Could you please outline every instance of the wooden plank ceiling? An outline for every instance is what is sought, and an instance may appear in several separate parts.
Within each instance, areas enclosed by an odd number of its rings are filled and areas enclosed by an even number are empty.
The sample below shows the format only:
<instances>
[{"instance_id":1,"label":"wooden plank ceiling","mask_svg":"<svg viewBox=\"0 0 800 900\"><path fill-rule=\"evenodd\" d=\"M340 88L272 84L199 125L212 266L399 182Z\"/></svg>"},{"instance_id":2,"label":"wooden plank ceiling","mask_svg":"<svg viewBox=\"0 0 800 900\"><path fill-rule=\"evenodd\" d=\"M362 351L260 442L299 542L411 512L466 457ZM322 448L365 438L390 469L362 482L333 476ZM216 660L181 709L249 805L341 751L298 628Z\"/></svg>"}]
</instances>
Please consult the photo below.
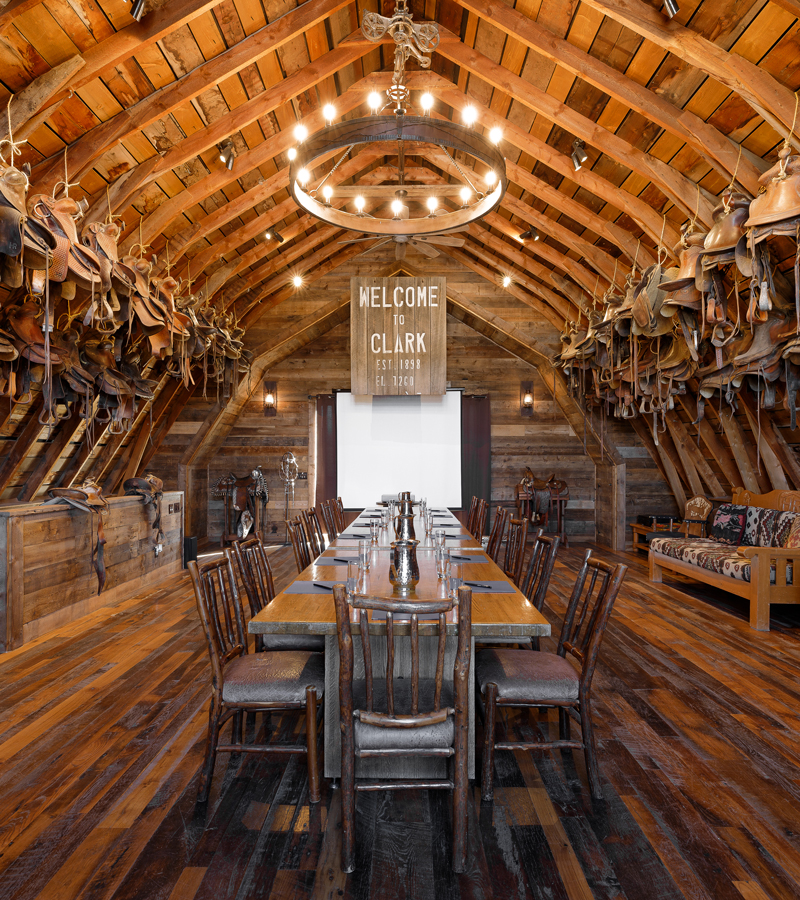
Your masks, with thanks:
<instances>
[{"instance_id":1,"label":"wooden plank ceiling","mask_svg":"<svg viewBox=\"0 0 800 900\"><path fill-rule=\"evenodd\" d=\"M330 101L343 119L367 114L366 95L390 84L393 44L372 45L358 31L366 9L391 16L395 2L331 0L145 0L145 16L137 23L126 0L8 0L0 9L0 81L5 95L20 94L12 104L14 135L26 139L22 157L33 169L31 193L50 192L66 174L89 203L88 220L101 220L112 210L123 226L122 248L142 244L179 278L189 278L251 329L251 345L263 348L266 336L256 325L270 310L270 330L284 339L294 320L292 275L301 274L306 286L359 256L370 244L342 245L348 234L300 214L288 193L288 154L299 121L313 131L323 124L321 108ZM412 91L429 90L436 96L434 115L457 120L468 100L479 110L479 129L501 125L510 187L498 211L468 231L464 248L448 253L462 267L498 287L502 275L511 275L514 302L547 321L552 350L562 325L596 303L612 282L621 285L635 260L640 267L673 250L682 224L693 215L708 226L716 199L735 173L742 189L755 195L758 177L773 161L792 124L795 90L800 84L799 5L789 0L681 0L677 18L668 21L656 0L412 0L414 18L439 22L442 38L429 73L409 65ZM389 153L364 151L343 165L334 178L347 185L392 183L398 159ZM408 161L420 183L438 184L453 180L453 168L440 152L428 151ZM6 415L10 437L41 440L27 408ZM101 434L93 442L104 449L106 468L123 446L150 459L132 435L110 440ZM190 392L173 389L156 404L162 431ZM57 466L58 454L51 445L36 467L43 484ZM575 137L585 141L589 161L576 173L569 156ZM219 160L219 144L230 137L237 153L232 172ZM64 448L83 434L81 423L68 421L58 439ZM69 461L67 481L94 453L86 443L81 463ZM518 236L533 225L542 239L521 243ZM117 461L119 475L136 469L130 458ZM721 432L705 442L706 448L726 440ZM284 243L265 238L268 230L279 231ZM689 487L695 474L679 471L678 475ZM778 438L787 423L777 417ZM331 170L333 157L317 171Z\"/></svg>"}]
</instances>

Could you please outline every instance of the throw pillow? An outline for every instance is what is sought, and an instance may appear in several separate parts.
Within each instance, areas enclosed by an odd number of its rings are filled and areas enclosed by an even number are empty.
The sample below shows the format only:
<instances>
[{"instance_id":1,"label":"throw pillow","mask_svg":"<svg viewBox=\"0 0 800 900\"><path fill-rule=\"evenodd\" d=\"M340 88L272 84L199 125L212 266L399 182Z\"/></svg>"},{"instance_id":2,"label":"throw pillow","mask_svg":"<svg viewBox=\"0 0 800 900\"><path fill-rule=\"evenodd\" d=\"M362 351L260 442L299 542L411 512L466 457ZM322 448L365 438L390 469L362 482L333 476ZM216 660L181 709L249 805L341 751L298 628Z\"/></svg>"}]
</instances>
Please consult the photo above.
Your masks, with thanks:
<instances>
[{"instance_id":1,"label":"throw pillow","mask_svg":"<svg viewBox=\"0 0 800 900\"><path fill-rule=\"evenodd\" d=\"M787 549L796 549L800 548L800 516L797 516L791 527L784 546Z\"/></svg>"},{"instance_id":2,"label":"throw pillow","mask_svg":"<svg viewBox=\"0 0 800 900\"><path fill-rule=\"evenodd\" d=\"M775 527L781 511L768 509L761 509L758 521L757 530L757 541L756 546L763 547L768 547L772 546Z\"/></svg>"},{"instance_id":3,"label":"throw pillow","mask_svg":"<svg viewBox=\"0 0 800 900\"><path fill-rule=\"evenodd\" d=\"M793 512L780 512L776 520L773 536L772 546L781 548L785 547L785 543L794 522L799 516Z\"/></svg>"},{"instance_id":4,"label":"throw pillow","mask_svg":"<svg viewBox=\"0 0 800 900\"><path fill-rule=\"evenodd\" d=\"M711 532L712 539L722 543L740 545L745 522L748 507L730 504L722 504L716 512Z\"/></svg>"},{"instance_id":5,"label":"throw pillow","mask_svg":"<svg viewBox=\"0 0 800 900\"><path fill-rule=\"evenodd\" d=\"M760 516L762 509L758 507L747 507L744 528L741 538L741 544L744 546L757 546L758 525Z\"/></svg>"}]
</instances>

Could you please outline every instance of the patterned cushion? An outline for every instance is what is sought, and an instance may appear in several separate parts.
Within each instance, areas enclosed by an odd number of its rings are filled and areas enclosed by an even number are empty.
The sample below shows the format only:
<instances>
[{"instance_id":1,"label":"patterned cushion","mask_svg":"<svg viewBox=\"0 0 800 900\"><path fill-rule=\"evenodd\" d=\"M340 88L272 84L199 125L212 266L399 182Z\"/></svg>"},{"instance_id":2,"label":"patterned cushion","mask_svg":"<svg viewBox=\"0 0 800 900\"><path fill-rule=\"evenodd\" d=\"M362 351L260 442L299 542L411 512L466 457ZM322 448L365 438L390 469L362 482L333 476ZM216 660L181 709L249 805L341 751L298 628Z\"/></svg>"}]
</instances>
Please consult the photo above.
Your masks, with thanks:
<instances>
[{"instance_id":1,"label":"patterned cushion","mask_svg":"<svg viewBox=\"0 0 800 900\"><path fill-rule=\"evenodd\" d=\"M730 545L707 539L696 538L692 540L680 539L658 538L653 540L650 545L651 550L670 557L687 562L698 567L742 581L749 582L751 577L751 564L749 559L732 552ZM786 583L792 585L793 567L789 562L786 566ZM776 579L774 562L770 568L770 583L775 584ZM798 547L800 547L800 525L797 526ZM796 516L799 523L800 516Z\"/></svg>"},{"instance_id":2,"label":"patterned cushion","mask_svg":"<svg viewBox=\"0 0 800 900\"><path fill-rule=\"evenodd\" d=\"M763 547L771 547L776 523L780 513L779 511L770 509L760 509L757 524L757 533L756 546Z\"/></svg>"},{"instance_id":3,"label":"patterned cushion","mask_svg":"<svg viewBox=\"0 0 800 900\"><path fill-rule=\"evenodd\" d=\"M787 549L795 549L800 548L800 516L798 516L793 523L785 541L784 546Z\"/></svg>"},{"instance_id":4,"label":"patterned cushion","mask_svg":"<svg viewBox=\"0 0 800 900\"><path fill-rule=\"evenodd\" d=\"M757 546L757 539L759 519L760 519L761 508L755 507L747 507L746 511L744 528L740 540L741 545L746 546Z\"/></svg>"},{"instance_id":5,"label":"patterned cushion","mask_svg":"<svg viewBox=\"0 0 800 900\"><path fill-rule=\"evenodd\" d=\"M698 547L715 548L717 544L709 539L697 538L687 538L683 537L679 538L658 537L651 540L650 545L650 549L669 557L680 560L684 558L684 554L687 549Z\"/></svg>"},{"instance_id":6,"label":"patterned cushion","mask_svg":"<svg viewBox=\"0 0 800 900\"><path fill-rule=\"evenodd\" d=\"M798 517L796 513L792 512L780 512L777 517L774 530L772 546L777 547L785 547L785 543L794 522Z\"/></svg>"},{"instance_id":7,"label":"patterned cushion","mask_svg":"<svg viewBox=\"0 0 800 900\"><path fill-rule=\"evenodd\" d=\"M721 504L715 515L710 537L717 542L728 544L739 545L742 541L742 535L745 528L745 521L748 511L748 507L729 504ZM755 518L752 529L755 537Z\"/></svg>"}]
</instances>

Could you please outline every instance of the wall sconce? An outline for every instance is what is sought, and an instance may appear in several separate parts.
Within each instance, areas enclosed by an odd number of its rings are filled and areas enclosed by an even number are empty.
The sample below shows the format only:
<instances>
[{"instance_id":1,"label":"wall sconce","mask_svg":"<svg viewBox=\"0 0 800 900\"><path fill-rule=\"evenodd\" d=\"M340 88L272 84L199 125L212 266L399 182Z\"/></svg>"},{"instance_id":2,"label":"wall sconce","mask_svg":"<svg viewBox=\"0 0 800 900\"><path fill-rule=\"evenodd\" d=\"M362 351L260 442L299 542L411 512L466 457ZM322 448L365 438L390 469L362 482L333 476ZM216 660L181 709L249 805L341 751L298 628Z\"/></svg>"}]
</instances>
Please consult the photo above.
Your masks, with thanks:
<instances>
[{"instance_id":1,"label":"wall sconce","mask_svg":"<svg viewBox=\"0 0 800 900\"><path fill-rule=\"evenodd\" d=\"M270 381L264 381L264 415L268 417L277 416L277 386L276 382Z\"/></svg>"},{"instance_id":2,"label":"wall sconce","mask_svg":"<svg viewBox=\"0 0 800 900\"><path fill-rule=\"evenodd\" d=\"M532 417L534 408L533 382L530 381L526 382L521 382L520 393L520 414L524 417Z\"/></svg>"}]
</instances>

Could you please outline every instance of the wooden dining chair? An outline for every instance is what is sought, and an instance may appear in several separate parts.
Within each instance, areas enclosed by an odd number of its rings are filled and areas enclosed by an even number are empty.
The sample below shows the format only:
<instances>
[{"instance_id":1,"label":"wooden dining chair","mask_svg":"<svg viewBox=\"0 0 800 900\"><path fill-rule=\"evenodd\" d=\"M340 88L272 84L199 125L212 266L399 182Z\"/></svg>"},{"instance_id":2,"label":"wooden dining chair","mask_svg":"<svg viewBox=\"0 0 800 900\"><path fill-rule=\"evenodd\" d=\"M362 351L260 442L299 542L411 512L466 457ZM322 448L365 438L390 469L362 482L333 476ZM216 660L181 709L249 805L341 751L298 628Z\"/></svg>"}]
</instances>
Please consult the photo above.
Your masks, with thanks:
<instances>
[{"instance_id":1,"label":"wooden dining chair","mask_svg":"<svg viewBox=\"0 0 800 900\"><path fill-rule=\"evenodd\" d=\"M299 517L293 520L286 520L286 525L294 553L297 568L299 573L309 566L311 561L310 553L302 524Z\"/></svg>"},{"instance_id":2,"label":"wooden dining chair","mask_svg":"<svg viewBox=\"0 0 800 900\"><path fill-rule=\"evenodd\" d=\"M527 540L528 520L510 518L503 567L504 573L511 578L515 585L519 586L521 579Z\"/></svg>"},{"instance_id":3,"label":"wooden dining chair","mask_svg":"<svg viewBox=\"0 0 800 900\"><path fill-rule=\"evenodd\" d=\"M317 509L316 507L312 506L307 511L309 519L316 533L320 553L324 552L330 542L329 540L326 540L326 535L325 531L322 527Z\"/></svg>"},{"instance_id":4,"label":"wooden dining chair","mask_svg":"<svg viewBox=\"0 0 800 900\"><path fill-rule=\"evenodd\" d=\"M340 712L342 740L341 786L342 804L342 870L347 873L354 871L356 791L402 789L411 787L448 789L453 791L453 869L463 873L466 863L468 788L468 706L471 630L471 588L461 586L457 600L406 601L356 596L349 604L343 585L335 585L334 592L340 660L339 671ZM356 776L356 760L384 759L390 762L400 757L452 759L451 774L441 778L359 781ZM350 613L357 609L361 637L368 634L368 611L386 618L385 670L375 677L373 658L381 650L377 634L371 640L362 640L363 676L355 677L354 649ZM436 665L432 677L425 672L420 678L419 614L438 614ZM395 662L395 629L400 626L395 617L403 613L410 614L411 671L396 672ZM458 639L451 680L444 678L446 639L446 616L456 606L458 610Z\"/></svg>"},{"instance_id":5,"label":"wooden dining chair","mask_svg":"<svg viewBox=\"0 0 800 900\"><path fill-rule=\"evenodd\" d=\"M494 562L499 564L500 553L506 526L509 515L508 511L500 506L497 510L486 550L487 555L491 557Z\"/></svg>"},{"instance_id":6,"label":"wooden dining chair","mask_svg":"<svg viewBox=\"0 0 800 900\"><path fill-rule=\"evenodd\" d=\"M199 800L207 802L217 753L222 752L243 752L305 754L307 758L310 802L320 801L320 780L318 750L318 715L321 711L325 685L324 654L297 650L248 654L243 613L233 568L231 550L226 549L224 559L199 565L194 560L188 563L199 614L206 637L211 663L212 688L206 752L199 785ZM305 711L306 744L285 743L242 744L243 713L287 711ZM219 743L220 729L231 719L231 743Z\"/></svg>"},{"instance_id":7,"label":"wooden dining chair","mask_svg":"<svg viewBox=\"0 0 800 900\"><path fill-rule=\"evenodd\" d=\"M334 540L339 536L340 530L337 526L337 517L331 507L331 501L322 501L320 506L324 519L329 542Z\"/></svg>"},{"instance_id":8,"label":"wooden dining chair","mask_svg":"<svg viewBox=\"0 0 800 900\"><path fill-rule=\"evenodd\" d=\"M309 549L310 557L313 561L321 554L323 547L321 546L320 537L311 518L309 510L302 510L299 515Z\"/></svg>"},{"instance_id":9,"label":"wooden dining chair","mask_svg":"<svg viewBox=\"0 0 800 900\"><path fill-rule=\"evenodd\" d=\"M474 535L475 527L475 520L477 512L479 498L473 494L470 504L466 525L467 531Z\"/></svg>"},{"instance_id":10,"label":"wooden dining chair","mask_svg":"<svg viewBox=\"0 0 800 900\"><path fill-rule=\"evenodd\" d=\"M252 535L245 540L233 543L233 553L253 618L271 603L275 595L274 583L270 563L261 539L256 535ZM325 647L324 635L282 634L255 634L255 652L286 650L305 650L323 653Z\"/></svg>"},{"instance_id":11,"label":"wooden dining chair","mask_svg":"<svg viewBox=\"0 0 800 900\"><path fill-rule=\"evenodd\" d=\"M525 575L520 586L521 591L540 613L542 612L560 541L559 535L545 535L544 529L540 528L532 546L531 553ZM539 636L532 636L530 640L532 649L539 651Z\"/></svg>"},{"instance_id":12,"label":"wooden dining chair","mask_svg":"<svg viewBox=\"0 0 800 900\"><path fill-rule=\"evenodd\" d=\"M336 517L338 530L340 533L344 531L346 527L345 522L345 515L342 497L338 497L331 501L331 505Z\"/></svg>"},{"instance_id":13,"label":"wooden dining chair","mask_svg":"<svg viewBox=\"0 0 800 900\"><path fill-rule=\"evenodd\" d=\"M478 502L473 529L469 529L471 533L476 540L481 541L484 535L486 528L487 517L489 508L485 500L481 498Z\"/></svg>"},{"instance_id":14,"label":"wooden dining chair","mask_svg":"<svg viewBox=\"0 0 800 900\"><path fill-rule=\"evenodd\" d=\"M535 749L583 749L592 796L601 800L602 794L591 715L591 685L604 632L627 568L621 564L613 566L601 560L591 558L591 551L587 551L568 605L556 653L515 649L493 648L479 651L476 655L476 677L484 708L484 745L482 757L482 800L493 800L493 779L494 753L496 749L526 750ZM497 707L556 707L559 712L559 737L555 740L531 741L495 741ZM570 716L581 724L582 739L572 739L570 735ZM566 658L568 653L579 662L579 671Z\"/></svg>"}]
</instances>

